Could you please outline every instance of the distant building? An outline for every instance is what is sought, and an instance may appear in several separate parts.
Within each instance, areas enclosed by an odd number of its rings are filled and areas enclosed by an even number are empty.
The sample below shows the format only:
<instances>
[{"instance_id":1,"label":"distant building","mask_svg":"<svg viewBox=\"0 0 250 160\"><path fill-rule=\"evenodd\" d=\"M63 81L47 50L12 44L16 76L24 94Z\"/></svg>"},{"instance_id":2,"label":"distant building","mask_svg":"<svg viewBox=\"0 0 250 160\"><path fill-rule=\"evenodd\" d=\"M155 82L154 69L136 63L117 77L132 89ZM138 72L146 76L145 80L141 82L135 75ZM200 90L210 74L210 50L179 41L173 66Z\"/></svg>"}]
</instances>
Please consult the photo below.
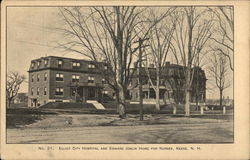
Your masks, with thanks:
<instances>
[{"instance_id":1,"label":"distant building","mask_svg":"<svg viewBox=\"0 0 250 160\"><path fill-rule=\"evenodd\" d=\"M165 65L161 70L160 77L160 101L165 104L170 103L184 103L185 99L185 72L184 72L186 68L182 66L174 64L171 64L167 61ZM194 103L197 102L205 102L206 98L206 78L205 73L200 67L196 67L192 69L193 79L191 87L190 96L190 101ZM156 68L152 65L147 68L142 68L141 73L143 81L143 98L145 103L155 102L156 94L152 85L152 82L156 86ZM132 79L132 81L129 87L129 93L131 101L139 101L138 75L139 74L135 74ZM152 81L150 83L149 74Z\"/></svg>"},{"instance_id":2,"label":"distant building","mask_svg":"<svg viewBox=\"0 0 250 160\"><path fill-rule=\"evenodd\" d=\"M28 94L26 93L18 93L14 100L14 103L26 103L27 105L28 101Z\"/></svg>"},{"instance_id":3,"label":"distant building","mask_svg":"<svg viewBox=\"0 0 250 160\"><path fill-rule=\"evenodd\" d=\"M109 69L108 65L102 62L96 63L92 61L83 60L67 58L51 56L43 57L38 59L32 60L29 70L29 83L28 102L28 106L35 107L45 104L49 102L86 102L86 100L101 100L106 97L110 97L112 98L114 94L112 88L111 90L102 75L105 74L109 74ZM103 70L100 73L100 67Z\"/></svg>"}]
</instances>

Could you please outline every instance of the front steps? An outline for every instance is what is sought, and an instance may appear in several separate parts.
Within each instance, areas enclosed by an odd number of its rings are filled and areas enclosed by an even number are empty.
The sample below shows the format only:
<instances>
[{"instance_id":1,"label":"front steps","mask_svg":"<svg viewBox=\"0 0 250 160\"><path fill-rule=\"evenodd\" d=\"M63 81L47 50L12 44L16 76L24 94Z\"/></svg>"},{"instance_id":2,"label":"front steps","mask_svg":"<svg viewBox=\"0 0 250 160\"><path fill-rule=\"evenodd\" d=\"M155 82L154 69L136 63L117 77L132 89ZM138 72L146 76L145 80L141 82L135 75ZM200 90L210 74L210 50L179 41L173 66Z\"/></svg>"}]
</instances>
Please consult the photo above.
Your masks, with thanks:
<instances>
[{"instance_id":1,"label":"front steps","mask_svg":"<svg viewBox=\"0 0 250 160\"><path fill-rule=\"evenodd\" d=\"M99 110L105 110L105 108L102 104L95 100L87 100L87 103L89 103L93 104L96 109Z\"/></svg>"}]
</instances>

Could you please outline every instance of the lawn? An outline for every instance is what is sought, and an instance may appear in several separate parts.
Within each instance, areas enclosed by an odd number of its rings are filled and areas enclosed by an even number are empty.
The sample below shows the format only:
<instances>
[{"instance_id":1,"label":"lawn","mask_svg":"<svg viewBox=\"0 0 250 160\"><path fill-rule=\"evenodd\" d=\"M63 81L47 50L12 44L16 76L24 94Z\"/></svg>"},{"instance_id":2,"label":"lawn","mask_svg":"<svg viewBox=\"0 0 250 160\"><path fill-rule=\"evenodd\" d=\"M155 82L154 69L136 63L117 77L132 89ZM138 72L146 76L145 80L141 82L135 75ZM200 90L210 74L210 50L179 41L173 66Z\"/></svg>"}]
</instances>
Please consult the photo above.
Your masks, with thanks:
<instances>
[{"instance_id":1,"label":"lawn","mask_svg":"<svg viewBox=\"0 0 250 160\"><path fill-rule=\"evenodd\" d=\"M173 115L171 114L162 114L148 113L144 115L144 120L140 122L138 114L127 114L127 118L123 119L119 118L117 114L107 114L98 112L98 114L93 114L93 112L86 112L86 113L76 107L71 109L71 113L69 109L42 109L20 108L7 109L7 142L10 143L233 143L233 115L231 114L224 115L220 114L207 114L205 115L193 114L189 117L186 117L182 114Z\"/></svg>"}]
</instances>

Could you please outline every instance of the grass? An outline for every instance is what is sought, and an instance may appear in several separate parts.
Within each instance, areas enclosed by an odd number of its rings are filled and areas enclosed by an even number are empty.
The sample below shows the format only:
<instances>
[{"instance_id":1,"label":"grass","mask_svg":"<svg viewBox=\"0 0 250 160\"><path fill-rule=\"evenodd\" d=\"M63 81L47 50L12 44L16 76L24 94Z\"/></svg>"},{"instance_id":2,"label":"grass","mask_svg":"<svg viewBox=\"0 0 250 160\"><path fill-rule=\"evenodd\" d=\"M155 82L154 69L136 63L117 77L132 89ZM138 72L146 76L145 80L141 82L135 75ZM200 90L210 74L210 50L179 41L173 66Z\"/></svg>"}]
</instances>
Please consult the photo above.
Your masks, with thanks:
<instances>
[{"instance_id":1,"label":"grass","mask_svg":"<svg viewBox=\"0 0 250 160\"><path fill-rule=\"evenodd\" d=\"M176 123L168 120L163 122L161 117L160 119L155 118L158 114L166 116L174 118L179 118L184 117L184 111L182 106L178 106L177 113L176 115L172 115L172 106L161 106L161 110L159 111L155 109L155 105L150 104L146 105L144 103L143 109L146 119L142 122L138 122L139 116L139 104L131 104L127 105L126 112L128 115L127 119L120 122L118 117L115 104L104 104L109 107L105 110L97 110L91 106L93 104L82 104L80 103L76 105L75 103L56 103L56 104L44 106L37 109L33 108L19 108L7 108L7 128L16 128L34 123L40 121L49 117L55 117L54 121L57 121L57 119L54 115L81 115L86 118L80 119L74 119L77 121L82 123L78 124L84 124L84 126L92 126L125 125L136 125L159 124L163 124ZM226 120L232 120L232 111L227 111L228 115L222 115L222 111L204 111L205 115L200 115L200 111L193 111L192 109L190 118L203 119ZM67 121L67 118L62 118L64 116L61 116L63 122L63 123ZM54 123L51 118L48 123ZM93 115L91 116L85 116L87 115ZM181 123L185 123L183 120ZM114 119L113 117L117 117Z\"/></svg>"},{"instance_id":2,"label":"grass","mask_svg":"<svg viewBox=\"0 0 250 160\"><path fill-rule=\"evenodd\" d=\"M38 121L43 119L43 115L53 115L57 113L45 111L41 111L40 109L26 108L8 108L6 114L7 112L6 120L6 124L7 128L17 128L21 126L31 124Z\"/></svg>"}]
</instances>

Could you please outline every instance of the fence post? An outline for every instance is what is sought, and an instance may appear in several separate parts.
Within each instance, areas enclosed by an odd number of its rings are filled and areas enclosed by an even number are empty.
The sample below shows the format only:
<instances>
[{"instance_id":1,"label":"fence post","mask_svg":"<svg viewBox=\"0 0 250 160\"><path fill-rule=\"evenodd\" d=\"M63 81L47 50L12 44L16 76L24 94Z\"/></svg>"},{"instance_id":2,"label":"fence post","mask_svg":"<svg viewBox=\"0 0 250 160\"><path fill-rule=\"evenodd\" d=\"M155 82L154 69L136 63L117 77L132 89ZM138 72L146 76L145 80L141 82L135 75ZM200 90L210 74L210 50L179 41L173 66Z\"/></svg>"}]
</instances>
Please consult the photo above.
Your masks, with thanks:
<instances>
[{"instance_id":1,"label":"fence post","mask_svg":"<svg viewBox=\"0 0 250 160\"><path fill-rule=\"evenodd\" d=\"M223 114L226 114L226 106L223 106Z\"/></svg>"},{"instance_id":2,"label":"fence post","mask_svg":"<svg viewBox=\"0 0 250 160\"><path fill-rule=\"evenodd\" d=\"M174 103L173 110L173 115L176 115L177 109L176 105Z\"/></svg>"},{"instance_id":3,"label":"fence post","mask_svg":"<svg viewBox=\"0 0 250 160\"><path fill-rule=\"evenodd\" d=\"M202 104L200 111L200 114L203 115L204 113L204 109Z\"/></svg>"}]
</instances>

